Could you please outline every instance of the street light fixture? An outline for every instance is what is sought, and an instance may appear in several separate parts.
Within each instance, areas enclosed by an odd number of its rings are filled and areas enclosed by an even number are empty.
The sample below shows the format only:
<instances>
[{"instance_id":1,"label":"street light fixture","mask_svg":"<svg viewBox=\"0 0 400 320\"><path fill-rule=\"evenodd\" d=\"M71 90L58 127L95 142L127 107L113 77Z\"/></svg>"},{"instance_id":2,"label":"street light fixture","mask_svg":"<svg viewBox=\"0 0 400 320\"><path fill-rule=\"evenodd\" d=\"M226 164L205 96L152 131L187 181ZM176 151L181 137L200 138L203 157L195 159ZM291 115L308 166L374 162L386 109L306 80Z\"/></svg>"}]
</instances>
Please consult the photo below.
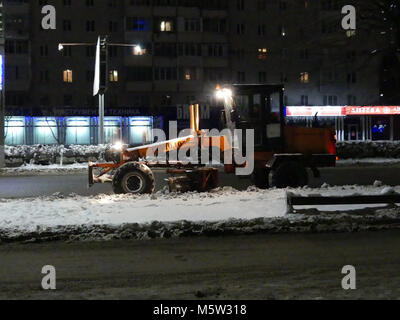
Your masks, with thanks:
<instances>
[{"instance_id":1,"label":"street light fixture","mask_svg":"<svg viewBox=\"0 0 400 320\"><path fill-rule=\"evenodd\" d=\"M221 100L224 99L228 99L232 97L233 93L231 89L225 88L223 89L217 88L216 93L216 97Z\"/></svg>"},{"instance_id":2,"label":"street light fixture","mask_svg":"<svg viewBox=\"0 0 400 320\"><path fill-rule=\"evenodd\" d=\"M108 53L107 46L126 47L133 47L138 52L142 53L142 49L140 45L136 44L110 43L107 41L107 37L100 37L99 35L97 43L59 43L58 48L59 51L63 51L65 47L70 46L96 46L96 57L95 70L94 85L93 96L99 95L99 121L98 144L105 144L104 133L104 95L107 88L109 71L108 66Z\"/></svg>"},{"instance_id":3,"label":"street light fixture","mask_svg":"<svg viewBox=\"0 0 400 320\"><path fill-rule=\"evenodd\" d=\"M97 44L95 43L59 43L58 45L58 49L59 51L63 51L66 46L93 46Z\"/></svg>"}]
</instances>

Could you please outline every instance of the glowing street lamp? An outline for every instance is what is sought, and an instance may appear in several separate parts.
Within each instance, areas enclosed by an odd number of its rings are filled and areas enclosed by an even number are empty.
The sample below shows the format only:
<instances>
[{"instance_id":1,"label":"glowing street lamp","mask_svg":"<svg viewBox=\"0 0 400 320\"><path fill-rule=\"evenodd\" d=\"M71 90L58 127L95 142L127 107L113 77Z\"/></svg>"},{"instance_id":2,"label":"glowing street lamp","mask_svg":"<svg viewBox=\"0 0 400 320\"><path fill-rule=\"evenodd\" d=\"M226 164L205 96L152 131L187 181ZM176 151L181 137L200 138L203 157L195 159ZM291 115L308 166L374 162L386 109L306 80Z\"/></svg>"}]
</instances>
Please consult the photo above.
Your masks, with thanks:
<instances>
[{"instance_id":1,"label":"glowing street lamp","mask_svg":"<svg viewBox=\"0 0 400 320\"><path fill-rule=\"evenodd\" d=\"M231 89L226 88L222 89L218 88L217 87L216 94L217 99L221 100L226 99L232 98L233 93Z\"/></svg>"}]
</instances>

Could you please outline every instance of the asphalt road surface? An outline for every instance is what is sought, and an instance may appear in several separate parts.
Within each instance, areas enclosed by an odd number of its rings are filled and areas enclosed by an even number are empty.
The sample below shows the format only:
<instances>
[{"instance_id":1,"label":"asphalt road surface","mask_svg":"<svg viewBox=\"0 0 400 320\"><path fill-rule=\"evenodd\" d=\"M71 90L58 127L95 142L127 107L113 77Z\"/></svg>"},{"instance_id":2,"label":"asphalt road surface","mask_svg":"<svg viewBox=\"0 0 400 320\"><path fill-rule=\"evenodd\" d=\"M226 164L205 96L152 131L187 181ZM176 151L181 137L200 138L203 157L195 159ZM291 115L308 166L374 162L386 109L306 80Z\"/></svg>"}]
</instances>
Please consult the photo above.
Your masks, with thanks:
<instances>
[{"instance_id":1,"label":"asphalt road surface","mask_svg":"<svg viewBox=\"0 0 400 320\"><path fill-rule=\"evenodd\" d=\"M81 174L57 175L29 176L20 176L10 177L0 176L0 198L19 198L51 195L57 192L66 195L73 193L81 195L112 194L111 184L96 185L90 189L87 188L87 174L83 173ZM310 186L315 187L319 187L325 182L331 185L372 185L374 181L379 180L388 185L400 185L400 165L380 165L375 166L362 166L329 168L321 170L321 179L310 178ZM223 186L232 186L239 190L245 189L252 184L250 180L237 177L233 175L220 174L220 184ZM157 191L167 185L164 180L169 176L161 171L156 171Z\"/></svg>"},{"instance_id":2,"label":"asphalt road surface","mask_svg":"<svg viewBox=\"0 0 400 320\"><path fill-rule=\"evenodd\" d=\"M0 246L0 299L194 299L198 298L209 299L400 299L400 229L378 232L339 234L291 234L209 238L203 237L147 241L120 241L101 243L69 243L57 242L41 244L13 244ZM44 291L41 287L42 276L41 271L44 264L56 267L57 282L55 291ZM344 291L341 284L344 276L341 272L345 264L356 267L356 290Z\"/></svg>"}]
</instances>

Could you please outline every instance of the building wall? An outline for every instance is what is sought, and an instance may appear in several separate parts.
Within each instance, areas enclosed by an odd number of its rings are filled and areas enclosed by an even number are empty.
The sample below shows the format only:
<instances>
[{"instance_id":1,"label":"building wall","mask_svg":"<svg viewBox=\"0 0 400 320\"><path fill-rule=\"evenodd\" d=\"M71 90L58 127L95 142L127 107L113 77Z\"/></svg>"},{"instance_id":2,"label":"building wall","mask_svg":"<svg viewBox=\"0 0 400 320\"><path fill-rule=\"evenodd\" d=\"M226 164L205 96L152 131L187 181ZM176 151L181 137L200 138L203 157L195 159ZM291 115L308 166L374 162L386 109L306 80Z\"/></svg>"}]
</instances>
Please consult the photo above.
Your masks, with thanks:
<instances>
[{"instance_id":1,"label":"building wall","mask_svg":"<svg viewBox=\"0 0 400 320\"><path fill-rule=\"evenodd\" d=\"M110 54L110 70L118 70L118 82L110 83L106 98L106 109L148 108L150 113L162 113L165 107L190 103L194 100L214 104L214 90L217 83L277 83L284 82L286 87L286 105L323 105L327 104L344 105L361 105L376 104L379 100L379 77L380 57L369 53L379 45L363 28L354 37L347 37L345 31L340 28L340 6L327 7L324 1L211 0L207 1L157 0L92 1L72 1L55 0L51 1L6 1L7 41L24 41L22 51L7 53L7 109L15 114L24 114L32 109L39 110L45 115L57 114L57 109L95 110L97 103L91 95L94 64L94 47L76 47L60 52L57 45L61 42L76 42L95 43L99 35L109 35L109 42L118 43L140 44L146 55L134 56L132 48L118 48ZM57 30L41 30L41 8L46 2L55 6L57 10ZM63 83L63 71L68 69L73 71L73 83ZM162 20L166 29L171 28L171 32L161 32ZM19 69L17 80L13 69L16 65Z\"/></svg>"},{"instance_id":2,"label":"building wall","mask_svg":"<svg viewBox=\"0 0 400 320\"><path fill-rule=\"evenodd\" d=\"M230 14L231 23L230 42L232 46L232 56L233 78L238 82L243 82L239 77L238 71L245 73L244 82L262 82L285 83L286 89L286 105L337 105L358 104L362 105L375 104L379 101L379 75L380 57L371 55L372 49L377 48L376 40L371 38L370 33L360 27L355 37L347 37L345 32L341 27L341 5L325 8L322 4L330 1L257 1L230 1ZM301 83L301 73L308 73L308 83ZM267 49L266 58L262 55L258 57L260 49ZM356 101L348 101L348 95L356 96ZM239 32L239 24L244 25L244 34ZM349 4L355 1L345 1Z\"/></svg>"}]
</instances>

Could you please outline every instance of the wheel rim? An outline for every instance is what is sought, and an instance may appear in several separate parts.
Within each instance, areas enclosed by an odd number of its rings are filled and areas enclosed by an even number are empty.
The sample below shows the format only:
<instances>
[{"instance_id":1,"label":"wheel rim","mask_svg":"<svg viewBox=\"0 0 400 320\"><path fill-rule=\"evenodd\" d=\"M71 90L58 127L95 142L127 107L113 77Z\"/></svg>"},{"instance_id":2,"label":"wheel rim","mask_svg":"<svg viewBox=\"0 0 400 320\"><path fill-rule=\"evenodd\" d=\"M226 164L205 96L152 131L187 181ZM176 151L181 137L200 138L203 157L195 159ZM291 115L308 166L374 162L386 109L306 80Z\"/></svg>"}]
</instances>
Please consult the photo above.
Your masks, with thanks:
<instances>
[{"instance_id":1,"label":"wheel rim","mask_svg":"<svg viewBox=\"0 0 400 320\"><path fill-rule=\"evenodd\" d=\"M143 178L143 177L136 173L128 173L124 178L124 184L123 184L125 188L128 193L139 193L142 191L144 183Z\"/></svg>"}]
</instances>

